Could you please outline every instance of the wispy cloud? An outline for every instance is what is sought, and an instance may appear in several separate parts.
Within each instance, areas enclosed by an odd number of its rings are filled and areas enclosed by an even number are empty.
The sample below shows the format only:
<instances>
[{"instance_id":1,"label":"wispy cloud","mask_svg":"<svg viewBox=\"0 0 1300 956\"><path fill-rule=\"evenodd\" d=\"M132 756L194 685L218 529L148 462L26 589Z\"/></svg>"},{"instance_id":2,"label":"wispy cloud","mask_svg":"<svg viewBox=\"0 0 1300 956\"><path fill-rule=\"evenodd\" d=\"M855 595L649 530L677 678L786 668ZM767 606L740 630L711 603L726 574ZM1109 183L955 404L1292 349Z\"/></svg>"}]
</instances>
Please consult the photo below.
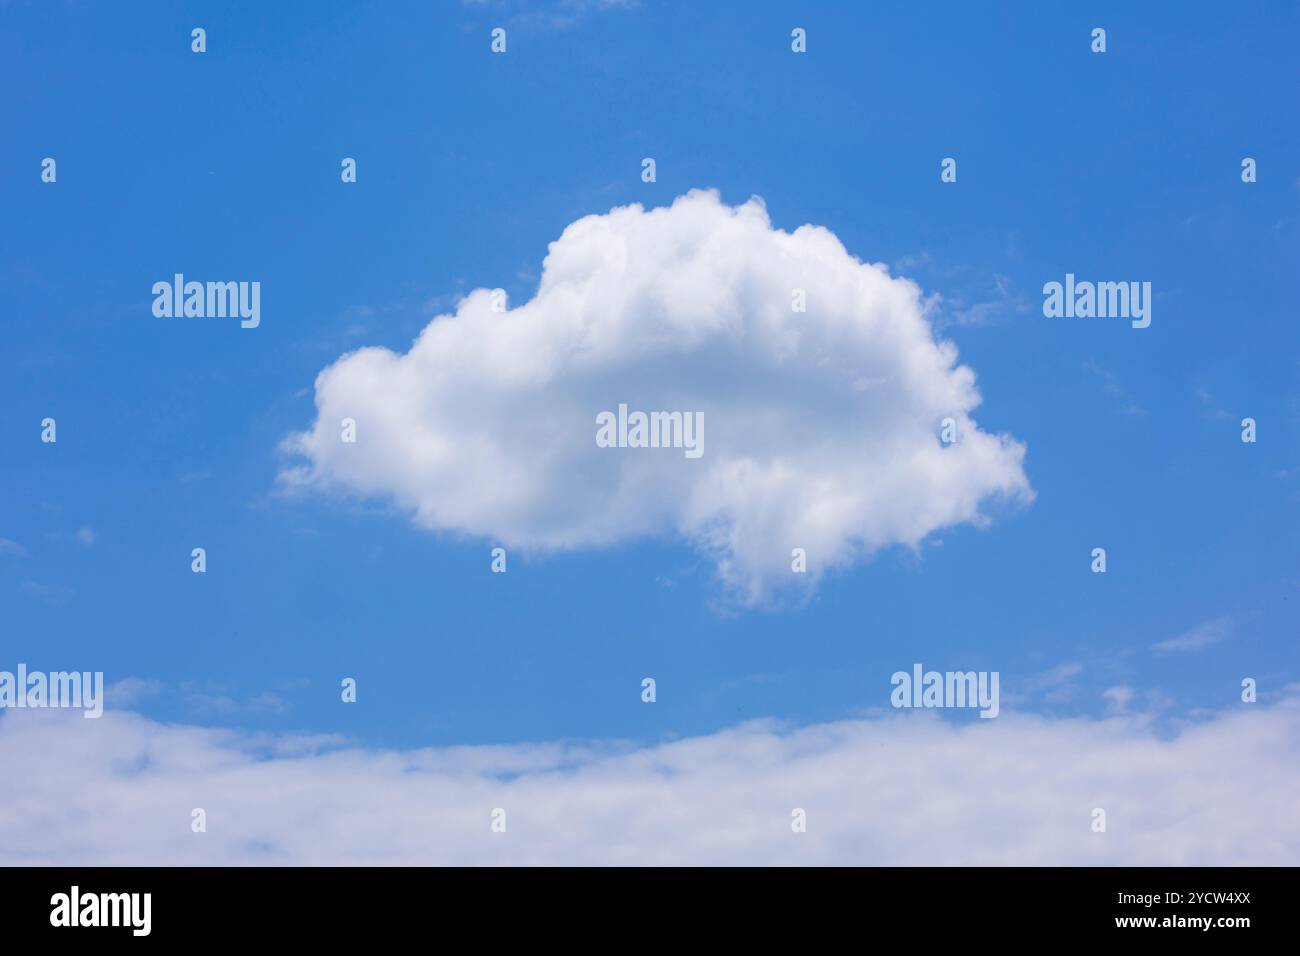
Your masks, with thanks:
<instances>
[{"instance_id":1,"label":"wispy cloud","mask_svg":"<svg viewBox=\"0 0 1300 956\"><path fill-rule=\"evenodd\" d=\"M634 9L640 6L639 0L540 0L462 0L463 6L470 10L493 12L504 18L507 24L537 26L554 29L565 29L575 25L588 15L619 9Z\"/></svg>"},{"instance_id":2,"label":"wispy cloud","mask_svg":"<svg viewBox=\"0 0 1300 956\"><path fill-rule=\"evenodd\" d=\"M1203 387L1197 387L1195 395L1203 410L1203 414L1209 419L1215 421L1233 421L1235 417L1223 408L1213 394Z\"/></svg>"},{"instance_id":3,"label":"wispy cloud","mask_svg":"<svg viewBox=\"0 0 1300 956\"><path fill-rule=\"evenodd\" d=\"M1232 619L1228 617L1223 617L1202 624L1178 636L1153 645L1152 650L1157 654L1196 651L1220 642L1231 633L1233 624Z\"/></svg>"},{"instance_id":4,"label":"wispy cloud","mask_svg":"<svg viewBox=\"0 0 1300 956\"><path fill-rule=\"evenodd\" d=\"M18 543L10 539L4 538L0 538L0 555L19 557L25 557L27 553L26 549Z\"/></svg>"},{"instance_id":5,"label":"wispy cloud","mask_svg":"<svg viewBox=\"0 0 1300 956\"><path fill-rule=\"evenodd\" d=\"M279 714L290 710L290 705L279 695L270 691L261 692L249 697L242 697L230 692L222 685L211 682L202 684L186 680L180 687L186 705L196 714L203 717L227 717L243 713Z\"/></svg>"},{"instance_id":6,"label":"wispy cloud","mask_svg":"<svg viewBox=\"0 0 1300 956\"><path fill-rule=\"evenodd\" d=\"M53 541L69 541L74 542L86 548L93 546L98 537L92 528L84 526L74 531L61 531L51 532L46 536Z\"/></svg>"},{"instance_id":7,"label":"wispy cloud","mask_svg":"<svg viewBox=\"0 0 1300 956\"><path fill-rule=\"evenodd\" d=\"M1125 685L1116 685L1106 689L1103 693L1108 709L1114 712L1126 712L1136 696L1136 692L1132 687Z\"/></svg>"},{"instance_id":8,"label":"wispy cloud","mask_svg":"<svg viewBox=\"0 0 1300 956\"><path fill-rule=\"evenodd\" d=\"M126 677L108 685L105 692L106 706L125 709L136 706L144 700L159 695L164 688L159 680L132 677Z\"/></svg>"},{"instance_id":9,"label":"wispy cloud","mask_svg":"<svg viewBox=\"0 0 1300 956\"><path fill-rule=\"evenodd\" d=\"M1147 414L1146 410L1131 400L1115 374L1099 365L1094 361L1090 359L1085 362L1083 367L1098 377L1101 381L1101 387L1104 394L1116 403L1118 409L1122 414L1134 416L1142 416Z\"/></svg>"},{"instance_id":10,"label":"wispy cloud","mask_svg":"<svg viewBox=\"0 0 1300 956\"><path fill-rule=\"evenodd\" d=\"M945 296L938 300L935 321L936 328L984 326L1008 317L1030 311L1030 304L1024 295L1014 289L1009 277L999 274L994 276L992 288L982 293L962 296Z\"/></svg>"},{"instance_id":11,"label":"wispy cloud","mask_svg":"<svg viewBox=\"0 0 1300 956\"><path fill-rule=\"evenodd\" d=\"M1028 695L1041 695L1049 703L1063 703L1073 697L1075 692L1075 680L1084 670L1083 665L1077 662L1066 662L1033 675L1017 685Z\"/></svg>"}]
</instances>

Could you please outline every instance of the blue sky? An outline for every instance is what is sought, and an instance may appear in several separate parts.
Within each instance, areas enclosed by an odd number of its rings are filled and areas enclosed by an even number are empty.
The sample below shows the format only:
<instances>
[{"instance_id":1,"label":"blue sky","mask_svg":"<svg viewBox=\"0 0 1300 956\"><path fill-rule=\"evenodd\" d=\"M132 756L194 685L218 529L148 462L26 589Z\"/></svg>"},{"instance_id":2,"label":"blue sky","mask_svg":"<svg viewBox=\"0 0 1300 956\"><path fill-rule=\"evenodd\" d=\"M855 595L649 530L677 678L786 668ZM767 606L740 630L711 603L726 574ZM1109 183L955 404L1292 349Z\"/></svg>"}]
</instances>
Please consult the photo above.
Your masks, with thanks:
<instances>
[{"instance_id":1,"label":"blue sky","mask_svg":"<svg viewBox=\"0 0 1300 956\"><path fill-rule=\"evenodd\" d=\"M520 743L573 737L658 741L770 716L808 725L887 706L890 673L918 661L940 669L999 670L1016 707L1048 714L1103 714L1109 687L1180 713L1233 706L1243 675L1259 679L1262 699L1300 677L1295 631L1300 600L1300 335L1293 315L1300 191L1293 40L1300 16L1291 6L1111 5L1084 12L1027 2L985 12L964 5L748 4L533 5L526 4L314 4L310 16L268 4L8 4L0 9L4 136L0 138L1 283L8 320L1 358L0 597L6 610L0 666L94 670L158 683L134 707L157 720L344 735L372 746ZM490 538L430 533L382 501L278 494L282 439L312 424L314 376L363 344L404 351L430 319L476 287L504 287L516 303L536 292L543 256L571 221L630 203L664 206L692 188L714 188L730 206L760 195L776 228L825 225L862 261L883 263L944 299L933 320L979 378L979 425L1024 442L1033 503L993 512L990 526L946 528L916 553L897 546L824 578L808 603L730 607L697 549L673 538L512 558L508 575L489 573ZM262 282L261 327L153 318L149 288L174 274ZM1066 275L1153 283L1153 325L1043 318L1041 286ZM1155 654L1152 646L1208 626L1220 639L1198 650ZM340 677L359 679L358 705L339 703ZM341 157L358 159L358 183L339 183ZM508 29L508 54L489 53L492 27ZM940 183L939 161L958 158L958 183ZM43 417L58 419L57 445L38 441ZM657 705L641 704L641 677L657 678ZM1107 548L1108 573L1089 573L1089 552ZM194 546L208 549L208 573L189 573ZM791 54L792 27L808 30L808 54ZM1258 443L1239 441L1242 417L1258 420ZM208 52L190 53L192 27L207 28ZM58 159L57 184L39 181L44 156ZM1093 26L1109 34L1104 56L1088 50ZM1257 159L1258 183L1241 183L1240 161ZM657 182L640 181L643 156L656 157Z\"/></svg>"}]
</instances>

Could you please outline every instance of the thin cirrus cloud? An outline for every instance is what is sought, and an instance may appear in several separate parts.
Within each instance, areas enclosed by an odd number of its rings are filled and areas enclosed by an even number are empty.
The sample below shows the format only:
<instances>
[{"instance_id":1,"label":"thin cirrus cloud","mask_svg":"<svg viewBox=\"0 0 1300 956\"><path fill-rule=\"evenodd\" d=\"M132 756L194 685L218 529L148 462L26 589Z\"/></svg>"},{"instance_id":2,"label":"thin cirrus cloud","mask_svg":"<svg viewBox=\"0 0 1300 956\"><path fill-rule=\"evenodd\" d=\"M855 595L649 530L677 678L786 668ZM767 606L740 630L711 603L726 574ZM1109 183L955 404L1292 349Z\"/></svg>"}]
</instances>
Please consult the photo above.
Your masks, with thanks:
<instances>
[{"instance_id":1,"label":"thin cirrus cloud","mask_svg":"<svg viewBox=\"0 0 1300 956\"><path fill-rule=\"evenodd\" d=\"M1198 651L1222 641L1232 632L1233 622L1230 617L1222 617L1202 624L1178 636L1154 644L1151 649L1158 655L1173 653Z\"/></svg>"},{"instance_id":2,"label":"thin cirrus cloud","mask_svg":"<svg viewBox=\"0 0 1300 956\"><path fill-rule=\"evenodd\" d=\"M5 538L0 538L0 555L16 557L25 557L27 553L26 549L18 542Z\"/></svg>"},{"instance_id":3,"label":"thin cirrus cloud","mask_svg":"<svg viewBox=\"0 0 1300 956\"><path fill-rule=\"evenodd\" d=\"M494 312L492 291L480 288L428 324L405 354L371 346L346 354L320 373L315 382L316 422L282 444L293 459L279 475L286 489L341 492L391 501L424 528L491 538L494 543L541 551L601 547L662 534L686 541L711 559L727 593L742 603L758 603L798 579L809 582L894 544L915 547L938 528L988 521L983 507L992 499L1025 504L1033 495L1023 468L1024 446L1008 436L981 431L970 415L981 401L972 369L958 364L955 347L935 337L917 284L854 258L830 230L807 224L790 233L774 228L760 199L729 208L714 191L694 191L661 208L621 207L571 223L549 248L535 297L516 308ZM678 449L601 448L595 442L597 415L622 403L632 410L703 413L704 455L691 461ZM956 422L958 441L946 446L938 440L945 417ZM793 548L805 549L809 574L791 574ZM340 441L342 419L356 421L356 443ZM807 312L794 311L796 288L806 291Z\"/></svg>"},{"instance_id":4,"label":"thin cirrus cloud","mask_svg":"<svg viewBox=\"0 0 1300 956\"><path fill-rule=\"evenodd\" d=\"M123 710L86 722L74 711L10 711L0 716L0 762L26 771L8 780L0 811L0 864L157 865L518 864L1286 865L1300 853L1300 816L1293 811L1300 786L1300 688L1292 687L1273 704L1237 704L1200 721L1164 724L1139 713L1105 718L1052 718L1009 712L992 721L947 722L930 713L894 714L795 728L759 721L703 736L640 747L611 743L480 746L400 751L346 747L334 738L257 734L162 724ZM191 832L192 811L206 812L207 832ZM505 810L506 832L491 832L492 812ZM793 810L806 812L807 832L792 832ZM1096 809L1105 810L1106 832L1093 832Z\"/></svg>"}]
</instances>

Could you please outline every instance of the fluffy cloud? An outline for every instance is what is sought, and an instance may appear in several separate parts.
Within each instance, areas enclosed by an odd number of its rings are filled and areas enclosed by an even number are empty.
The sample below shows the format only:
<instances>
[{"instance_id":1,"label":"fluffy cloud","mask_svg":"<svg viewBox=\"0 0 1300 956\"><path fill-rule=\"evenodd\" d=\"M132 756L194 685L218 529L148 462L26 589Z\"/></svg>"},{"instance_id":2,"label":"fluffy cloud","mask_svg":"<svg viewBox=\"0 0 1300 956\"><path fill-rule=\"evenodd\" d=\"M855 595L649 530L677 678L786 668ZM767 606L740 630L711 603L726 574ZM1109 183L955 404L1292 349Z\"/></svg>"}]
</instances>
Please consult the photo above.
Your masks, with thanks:
<instances>
[{"instance_id":1,"label":"fluffy cloud","mask_svg":"<svg viewBox=\"0 0 1300 956\"><path fill-rule=\"evenodd\" d=\"M0 715L0 762L10 769L0 807L0 864L690 864L1295 865L1300 862L1300 698L1290 696L1273 705L1240 705L1212 718L1163 733L1143 718L1051 719L1006 712L997 719L952 723L920 711L792 729L756 722L711 735L645 747L555 744L406 751L350 750L327 738L253 736L155 722L119 711L88 722L74 712L14 711ZM499 807L507 812L507 833L490 832L491 812ZM190 832L191 809L207 811L207 833ZM1098 806L1107 812L1107 833L1091 832L1092 812ZM807 833L791 832L792 809L807 811Z\"/></svg>"},{"instance_id":2,"label":"fluffy cloud","mask_svg":"<svg viewBox=\"0 0 1300 956\"><path fill-rule=\"evenodd\" d=\"M689 541L712 559L726 588L742 601L757 601L791 580L791 549L806 549L809 580L893 544L915 546L937 528L985 520L980 507L992 497L1023 501L1032 495L1021 465L1025 448L1008 437L980 431L970 414L980 401L972 370L957 364L955 347L934 337L917 285L852 257L832 232L809 224L789 233L773 228L760 199L729 208L712 192L694 191L663 208L622 207L575 221L549 246L537 294L518 308L494 312L492 291L478 289L428 325L405 354L372 347L348 353L319 374L314 387L318 417L310 431L290 436L285 445L299 459L280 476L286 484L391 500L426 528L488 537L497 543L531 549L595 548L659 534ZM678 450L597 447L596 416L622 403L632 410L703 412L705 453L693 461ZM957 422L958 444L940 444L940 422L949 416ZM340 441L344 418L357 422L356 443ZM794 289L806 290L807 312L792 311Z\"/></svg>"}]
</instances>

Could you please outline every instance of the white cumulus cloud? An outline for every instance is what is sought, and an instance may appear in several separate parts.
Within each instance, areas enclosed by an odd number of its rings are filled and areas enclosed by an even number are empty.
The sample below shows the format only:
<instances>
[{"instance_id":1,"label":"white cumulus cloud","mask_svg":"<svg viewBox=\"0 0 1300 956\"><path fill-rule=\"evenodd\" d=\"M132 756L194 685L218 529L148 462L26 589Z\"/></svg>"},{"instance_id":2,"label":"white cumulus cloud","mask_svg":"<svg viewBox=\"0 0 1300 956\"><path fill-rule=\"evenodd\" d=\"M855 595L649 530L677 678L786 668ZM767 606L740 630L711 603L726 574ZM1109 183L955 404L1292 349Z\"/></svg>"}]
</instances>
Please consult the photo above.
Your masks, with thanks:
<instances>
[{"instance_id":1,"label":"white cumulus cloud","mask_svg":"<svg viewBox=\"0 0 1300 956\"><path fill-rule=\"evenodd\" d=\"M664 208L621 207L571 223L550 247L535 297L518 307L496 312L491 290L478 289L429 323L404 355L376 346L348 353L320 373L315 384L317 421L284 443L296 460L280 474L285 485L389 500L427 529L482 536L507 546L539 550L596 548L655 535L685 540L711 558L726 589L740 601L755 602L791 583L791 549L806 550L809 581L891 545L917 546L932 531L960 523L983 523L988 499L1026 502L1032 494L1022 466L1025 447L1004 435L980 431L970 414L981 401L972 370L959 364L952 343L936 339L917 285L852 256L830 230L808 224L788 233L773 227L760 199L729 208L711 191L693 191ZM701 412L704 419L704 454L691 460L679 449L597 447L596 418L623 403L631 410ZM957 422L956 445L938 440L943 418ZM341 441L341 421L356 421L356 443ZM806 290L807 312L792 310L796 289Z\"/></svg>"}]
</instances>

